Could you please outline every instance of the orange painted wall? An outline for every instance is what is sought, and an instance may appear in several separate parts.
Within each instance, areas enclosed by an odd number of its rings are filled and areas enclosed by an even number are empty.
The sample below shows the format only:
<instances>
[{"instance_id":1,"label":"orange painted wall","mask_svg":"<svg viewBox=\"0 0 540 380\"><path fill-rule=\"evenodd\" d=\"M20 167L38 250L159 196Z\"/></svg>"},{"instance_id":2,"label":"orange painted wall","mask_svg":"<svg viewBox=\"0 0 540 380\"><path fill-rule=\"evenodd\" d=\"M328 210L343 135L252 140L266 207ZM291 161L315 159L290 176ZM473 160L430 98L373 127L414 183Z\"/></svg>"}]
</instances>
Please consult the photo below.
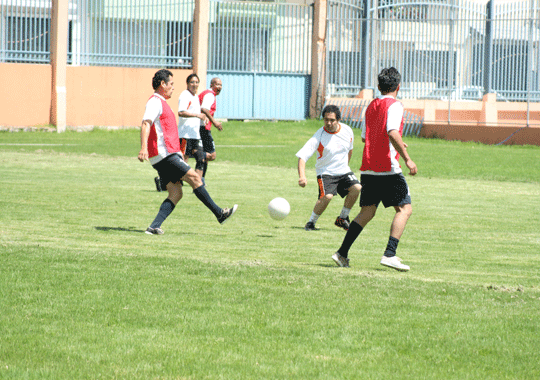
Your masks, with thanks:
<instances>
[{"instance_id":1,"label":"orange painted wall","mask_svg":"<svg viewBox=\"0 0 540 380\"><path fill-rule=\"evenodd\" d=\"M96 67L68 67L66 88L67 94L67 126L140 126L146 102L153 92L151 81L156 69ZM51 65L15 64L1 63L0 68L0 126L31 126L46 125L50 123L51 103ZM185 80L192 70L172 70L176 89L168 102L173 110L177 110L179 94L186 88Z\"/></svg>"},{"instance_id":2,"label":"orange painted wall","mask_svg":"<svg viewBox=\"0 0 540 380\"><path fill-rule=\"evenodd\" d=\"M540 126L533 126L529 127L521 126L488 126L464 124L454 124L438 123L424 123L420 136L431 138L439 138L447 140L472 141L487 144L497 144L504 142L505 145L535 145L540 146Z\"/></svg>"},{"instance_id":3,"label":"orange painted wall","mask_svg":"<svg viewBox=\"0 0 540 380\"><path fill-rule=\"evenodd\" d=\"M0 63L0 125L5 126L30 126L45 125L49 124L51 109L51 99L52 73L50 65L22 64Z\"/></svg>"},{"instance_id":4,"label":"orange painted wall","mask_svg":"<svg viewBox=\"0 0 540 380\"><path fill-rule=\"evenodd\" d=\"M151 80L157 69L135 68L87 67L68 67L67 74L67 126L89 125L100 126L140 126L146 102L153 92ZM185 81L191 70L172 70L175 88L172 98L167 102L176 113L180 93L187 88Z\"/></svg>"}]
</instances>

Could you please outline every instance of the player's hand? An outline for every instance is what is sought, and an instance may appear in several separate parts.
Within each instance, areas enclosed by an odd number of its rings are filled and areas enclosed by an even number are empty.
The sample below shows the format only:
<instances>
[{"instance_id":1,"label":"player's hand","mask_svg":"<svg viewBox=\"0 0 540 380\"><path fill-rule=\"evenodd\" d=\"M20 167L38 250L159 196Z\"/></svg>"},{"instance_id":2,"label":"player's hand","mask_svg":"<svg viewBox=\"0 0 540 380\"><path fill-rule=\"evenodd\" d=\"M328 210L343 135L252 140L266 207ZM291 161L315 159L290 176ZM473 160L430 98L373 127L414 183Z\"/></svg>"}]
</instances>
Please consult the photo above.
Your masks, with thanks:
<instances>
[{"instance_id":1,"label":"player's hand","mask_svg":"<svg viewBox=\"0 0 540 380\"><path fill-rule=\"evenodd\" d=\"M409 174L413 176L417 174L418 170L416 165L413 161L409 159L409 160L405 162L405 163L409 170L410 171Z\"/></svg>"},{"instance_id":2,"label":"player's hand","mask_svg":"<svg viewBox=\"0 0 540 380\"><path fill-rule=\"evenodd\" d=\"M216 121L215 125L214 123L215 127L219 130L217 131L221 131L223 130L222 125L222 123L217 121Z\"/></svg>"},{"instance_id":3,"label":"player's hand","mask_svg":"<svg viewBox=\"0 0 540 380\"><path fill-rule=\"evenodd\" d=\"M140 162L144 162L144 161L148 160L148 150L146 149L141 149L141 150L138 155L138 158Z\"/></svg>"},{"instance_id":4,"label":"player's hand","mask_svg":"<svg viewBox=\"0 0 540 380\"><path fill-rule=\"evenodd\" d=\"M305 187L307 183L307 179L305 178L300 178L298 182L299 186L304 187Z\"/></svg>"}]
</instances>

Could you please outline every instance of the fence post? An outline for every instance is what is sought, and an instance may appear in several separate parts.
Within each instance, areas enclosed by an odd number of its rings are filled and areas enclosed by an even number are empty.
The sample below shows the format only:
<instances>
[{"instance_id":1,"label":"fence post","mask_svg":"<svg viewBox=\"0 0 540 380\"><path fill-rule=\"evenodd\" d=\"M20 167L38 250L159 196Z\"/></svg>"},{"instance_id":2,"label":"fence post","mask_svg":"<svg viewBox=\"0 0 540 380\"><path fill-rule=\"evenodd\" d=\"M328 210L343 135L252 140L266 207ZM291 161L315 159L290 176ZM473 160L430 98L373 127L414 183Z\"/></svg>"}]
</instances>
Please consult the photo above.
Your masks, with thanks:
<instances>
[{"instance_id":1,"label":"fence post","mask_svg":"<svg viewBox=\"0 0 540 380\"><path fill-rule=\"evenodd\" d=\"M494 5L494 1L490 0L486 6L486 21L485 44L485 60L484 65L485 69L484 74L484 94L488 94L492 92L492 85L491 80L492 76L493 54L493 27Z\"/></svg>"},{"instance_id":2,"label":"fence post","mask_svg":"<svg viewBox=\"0 0 540 380\"><path fill-rule=\"evenodd\" d=\"M68 18L69 0L52 0L50 48L50 57L52 72L51 107L50 123L56 126L58 133L66 131L67 95L66 87L67 73L67 55L68 33Z\"/></svg>"},{"instance_id":3,"label":"fence post","mask_svg":"<svg viewBox=\"0 0 540 380\"><path fill-rule=\"evenodd\" d=\"M317 118L322 110L322 105L324 104L325 88L326 79L325 78L326 33L327 0L314 0L313 25L311 51L311 93L309 114L310 118Z\"/></svg>"},{"instance_id":4,"label":"fence post","mask_svg":"<svg viewBox=\"0 0 540 380\"><path fill-rule=\"evenodd\" d=\"M361 27L362 39L361 48L362 60L363 62L361 70L361 81L360 83L362 90L366 88L368 80L368 67L369 63L368 54L368 28L369 6L369 0L363 0L363 11Z\"/></svg>"},{"instance_id":5,"label":"fence post","mask_svg":"<svg viewBox=\"0 0 540 380\"><path fill-rule=\"evenodd\" d=\"M200 84L206 89L206 80L208 61L208 49L209 27L209 0L195 0L195 3L193 19L193 49L192 53L193 61L193 70L198 76L200 80Z\"/></svg>"}]
</instances>

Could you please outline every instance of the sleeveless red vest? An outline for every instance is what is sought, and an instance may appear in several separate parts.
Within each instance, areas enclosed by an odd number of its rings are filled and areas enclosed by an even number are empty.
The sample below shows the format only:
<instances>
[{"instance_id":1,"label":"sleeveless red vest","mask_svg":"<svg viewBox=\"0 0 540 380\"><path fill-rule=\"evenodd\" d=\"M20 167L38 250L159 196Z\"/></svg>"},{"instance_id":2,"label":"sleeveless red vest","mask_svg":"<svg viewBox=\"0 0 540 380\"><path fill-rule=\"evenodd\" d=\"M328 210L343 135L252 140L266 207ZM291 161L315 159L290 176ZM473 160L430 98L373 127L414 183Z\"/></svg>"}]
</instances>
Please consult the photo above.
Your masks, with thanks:
<instances>
[{"instance_id":1,"label":"sleeveless red vest","mask_svg":"<svg viewBox=\"0 0 540 380\"><path fill-rule=\"evenodd\" d=\"M162 104L162 113L160 116L160 123L165 144L168 153L175 153L180 151L180 146L177 125L175 115L167 103L162 99L158 97ZM151 127L148 139L148 149L149 157L153 157L158 155L158 136L156 130L155 122Z\"/></svg>"},{"instance_id":2,"label":"sleeveless red vest","mask_svg":"<svg viewBox=\"0 0 540 380\"><path fill-rule=\"evenodd\" d=\"M365 117L365 126L366 130L365 139L365 143L360 171L365 171L384 172L391 171L390 142L388 135L387 128L388 108L398 100L391 98L377 98L372 101L366 110ZM403 127L403 118L398 132L402 135ZM396 153L396 159L399 159L399 153Z\"/></svg>"}]
</instances>

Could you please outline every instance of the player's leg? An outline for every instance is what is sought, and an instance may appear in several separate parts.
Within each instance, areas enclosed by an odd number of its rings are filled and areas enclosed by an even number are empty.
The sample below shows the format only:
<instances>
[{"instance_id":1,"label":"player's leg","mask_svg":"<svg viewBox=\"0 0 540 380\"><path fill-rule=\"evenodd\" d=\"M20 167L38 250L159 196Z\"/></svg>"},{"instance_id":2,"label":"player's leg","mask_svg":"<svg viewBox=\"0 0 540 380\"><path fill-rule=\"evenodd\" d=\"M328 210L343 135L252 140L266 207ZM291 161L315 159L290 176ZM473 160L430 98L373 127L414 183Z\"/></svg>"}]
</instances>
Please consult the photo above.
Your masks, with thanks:
<instances>
[{"instance_id":1,"label":"player's leg","mask_svg":"<svg viewBox=\"0 0 540 380\"><path fill-rule=\"evenodd\" d=\"M222 225L227 219L233 215L236 210L238 206L236 204L231 208L220 208L213 200L207 191L205 187L199 174L193 169L189 168L189 169L181 179L186 182L193 188L193 192L197 197L216 217Z\"/></svg>"},{"instance_id":2,"label":"player's leg","mask_svg":"<svg viewBox=\"0 0 540 380\"><path fill-rule=\"evenodd\" d=\"M391 225L388 243L385 251L381 260L381 264L401 271L406 271L410 269L408 265L402 264L400 259L396 257L396 251L401 237L403 233L408 220L412 214L412 208L409 190L403 175L397 175L389 178L392 182L389 188L393 189L392 200L394 204L390 204L390 201L386 202L383 199L384 206L392 205L396 212Z\"/></svg>"},{"instance_id":3,"label":"player's leg","mask_svg":"<svg viewBox=\"0 0 540 380\"><path fill-rule=\"evenodd\" d=\"M208 162L216 159L215 143L214 142L213 137L210 130L208 130L203 126L200 127L200 132L203 150L206 154L206 161L202 173L202 177L204 181L204 177L205 178L208 166Z\"/></svg>"},{"instance_id":4,"label":"player's leg","mask_svg":"<svg viewBox=\"0 0 540 380\"><path fill-rule=\"evenodd\" d=\"M306 224L304 228L307 231L316 230L315 225L318 219L326 209L335 194L337 194L337 182L336 177L328 176L318 176L317 179L319 190L319 196L316 202L310 218Z\"/></svg>"},{"instance_id":5,"label":"player's leg","mask_svg":"<svg viewBox=\"0 0 540 380\"><path fill-rule=\"evenodd\" d=\"M377 208L380 201L380 194L378 190L377 183L380 179L376 178L378 176L366 175L361 175L361 184L360 203L361 209L359 213L351 223L343 240L342 244L336 253L331 258L340 266L349 266L348 254L351 247L362 231L365 226L372 220L376 213Z\"/></svg>"},{"instance_id":6,"label":"player's leg","mask_svg":"<svg viewBox=\"0 0 540 380\"><path fill-rule=\"evenodd\" d=\"M338 227L342 228L347 231L350 225L349 215L352 208L356 202L360 193L361 187L360 183L354 174L351 172L342 177L338 186L338 194L343 197L345 197L344 204L340 214L336 219L335 224Z\"/></svg>"},{"instance_id":7,"label":"player's leg","mask_svg":"<svg viewBox=\"0 0 540 380\"><path fill-rule=\"evenodd\" d=\"M179 202L183 195L182 188L182 183L179 177L183 173L178 171L174 163L175 161L179 161L186 165L178 155L172 155L167 157L155 165L153 166L158 172L161 182L165 184L168 192L168 197L163 202L154 220L145 232L148 234L155 234L159 235L164 233L161 227L163 223L173 211L177 203Z\"/></svg>"}]
</instances>

